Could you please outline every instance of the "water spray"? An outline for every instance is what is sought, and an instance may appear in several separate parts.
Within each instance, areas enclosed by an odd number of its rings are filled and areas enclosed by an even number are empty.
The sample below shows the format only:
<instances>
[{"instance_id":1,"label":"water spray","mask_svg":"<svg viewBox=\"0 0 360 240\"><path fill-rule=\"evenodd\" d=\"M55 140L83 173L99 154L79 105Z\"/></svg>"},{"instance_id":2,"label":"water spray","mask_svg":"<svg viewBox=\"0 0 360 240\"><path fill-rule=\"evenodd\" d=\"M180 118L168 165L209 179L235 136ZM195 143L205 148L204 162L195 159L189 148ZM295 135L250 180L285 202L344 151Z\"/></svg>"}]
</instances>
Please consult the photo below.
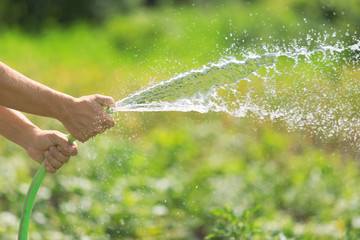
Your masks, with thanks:
<instances>
[{"instance_id":1,"label":"water spray","mask_svg":"<svg viewBox=\"0 0 360 240\"><path fill-rule=\"evenodd\" d=\"M218 62L205 65L198 69L179 74L174 77L137 92L117 102L114 111L133 112L150 112L167 111L188 112L193 111L202 113L213 112L225 113L237 118L248 117L260 122L278 122L289 131L303 131L322 140L336 140L350 142L355 146L360 147L360 111L359 98L360 86L359 82L360 62L360 39L355 39L348 43L337 41L328 43L320 39L312 39L309 35L307 45L295 43L284 47L272 46L264 47L265 52L244 52L237 58L233 57L223 58Z\"/></svg>"},{"instance_id":2,"label":"water spray","mask_svg":"<svg viewBox=\"0 0 360 240\"><path fill-rule=\"evenodd\" d=\"M360 71L360 41L356 40L356 44L346 45L338 42L334 45L329 45L315 40L313 45L309 36L308 46L301 47L296 44L287 48L265 49L265 54L248 53L243 56L241 61L234 58L221 60L217 63L206 65L199 69L186 72L131 95L117 102L115 107L112 111L134 112L157 111L180 111L185 112L194 111L205 113L210 111L217 112L223 112L235 117L253 117L257 119L284 122L289 131L303 130L322 139L330 139L335 136L344 141L349 141L360 147L360 115L359 98L360 86L356 80ZM19 240L27 239L29 220L33 203L42 180L46 173L43 163L35 176L27 195L21 220L19 235ZM69 142L76 141L69 135Z\"/></svg>"},{"instance_id":3,"label":"water spray","mask_svg":"<svg viewBox=\"0 0 360 240\"><path fill-rule=\"evenodd\" d=\"M47 172L45 168L45 159L41 164L39 168L34 176L27 193L22 212L20 221L18 237L18 240L27 240L28 235L28 231L30 220L31 213L37 193L42 182ZM70 144L71 144L77 140L74 138L69 134L67 136L68 139ZM112 110L109 107L105 108L105 109L107 113L112 114Z\"/></svg>"}]
</instances>

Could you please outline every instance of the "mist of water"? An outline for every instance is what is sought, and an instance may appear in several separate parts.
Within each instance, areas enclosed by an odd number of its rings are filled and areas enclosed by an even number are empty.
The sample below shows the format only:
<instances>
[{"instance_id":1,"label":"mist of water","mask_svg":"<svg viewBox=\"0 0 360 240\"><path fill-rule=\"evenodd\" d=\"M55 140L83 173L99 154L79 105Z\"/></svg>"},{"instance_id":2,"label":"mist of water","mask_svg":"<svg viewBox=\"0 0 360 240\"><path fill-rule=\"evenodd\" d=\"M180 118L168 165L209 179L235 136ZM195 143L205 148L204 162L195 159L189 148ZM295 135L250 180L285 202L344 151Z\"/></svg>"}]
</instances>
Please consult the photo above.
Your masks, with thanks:
<instances>
[{"instance_id":1,"label":"mist of water","mask_svg":"<svg viewBox=\"0 0 360 240\"><path fill-rule=\"evenodd\" d=\"M193 111L204 113L211 111L227 113L235 117L252 117L262 120L278 121L285 122L289 130L306 130L322 138L340 137L341 139L355 141L360 138L360 67L360 42L355 40L350 45L338 41L331 44L315 41L309 36L306 44L302 46L295 43L289 46L273 46L266 49L265 53L259 54L248 51L237 57L225 58L196 70L192 70L133 94L128 97L117 102L117 107L113 111L180 111L184 112Z\"/></svg>"}]
</instances>

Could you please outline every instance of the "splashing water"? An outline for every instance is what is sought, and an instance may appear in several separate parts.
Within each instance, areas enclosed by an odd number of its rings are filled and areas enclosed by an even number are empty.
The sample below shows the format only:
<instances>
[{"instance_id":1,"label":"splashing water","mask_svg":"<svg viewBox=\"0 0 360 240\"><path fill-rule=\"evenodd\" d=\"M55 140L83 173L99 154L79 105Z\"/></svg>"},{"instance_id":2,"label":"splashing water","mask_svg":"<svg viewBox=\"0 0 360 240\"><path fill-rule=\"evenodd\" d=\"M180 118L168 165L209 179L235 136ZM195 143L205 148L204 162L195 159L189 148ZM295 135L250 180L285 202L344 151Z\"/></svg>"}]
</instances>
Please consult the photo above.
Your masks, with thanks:
<instances>
[{"instance_id":1,"label":"splashing water","mask_svg":"<svg viewBox=\"0 0 360 240\"><path fill-rule=\"evenodd\" d=\"M195 111L205 113L209 111L224 112L236 117L254 117L261 120L281 121L286 123L289 130L306 130L322 138L329 138L336 137L354 142L360 137L360 41L347 45L339 42L329 45L322 43L309 42L308 46L300 47L296 44L290 47L273 47L274 50L261 54L247 53L242 55L240 60L235 58L223 59L215 64L210 64L200 69L192 70L133 94L128 97L117 102L117 107L113 111Z\"/></svg>"}]
</instances>

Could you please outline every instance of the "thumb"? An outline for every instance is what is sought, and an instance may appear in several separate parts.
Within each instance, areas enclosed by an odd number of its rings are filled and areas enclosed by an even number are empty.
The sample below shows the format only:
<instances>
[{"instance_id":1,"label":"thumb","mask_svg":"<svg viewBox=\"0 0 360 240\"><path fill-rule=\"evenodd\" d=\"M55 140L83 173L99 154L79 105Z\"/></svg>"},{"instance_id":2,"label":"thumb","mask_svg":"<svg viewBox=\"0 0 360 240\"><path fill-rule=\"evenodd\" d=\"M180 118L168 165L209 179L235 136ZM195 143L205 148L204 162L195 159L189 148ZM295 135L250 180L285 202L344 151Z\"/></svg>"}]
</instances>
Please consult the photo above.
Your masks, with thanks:
<instances>
[{"instance_id":1,"label":"thumb","mask_svg":"<svg viewBox=\"0 0 360 240\"><path fill-rule=\"evenodd\" d=\"M105 107L115 108L116 104L113 98L108 96L105 96L97 94L96 96L95 94L95 101L99 103L100 105L104 107L107 106Z\"/></svg>"}]
</instances>

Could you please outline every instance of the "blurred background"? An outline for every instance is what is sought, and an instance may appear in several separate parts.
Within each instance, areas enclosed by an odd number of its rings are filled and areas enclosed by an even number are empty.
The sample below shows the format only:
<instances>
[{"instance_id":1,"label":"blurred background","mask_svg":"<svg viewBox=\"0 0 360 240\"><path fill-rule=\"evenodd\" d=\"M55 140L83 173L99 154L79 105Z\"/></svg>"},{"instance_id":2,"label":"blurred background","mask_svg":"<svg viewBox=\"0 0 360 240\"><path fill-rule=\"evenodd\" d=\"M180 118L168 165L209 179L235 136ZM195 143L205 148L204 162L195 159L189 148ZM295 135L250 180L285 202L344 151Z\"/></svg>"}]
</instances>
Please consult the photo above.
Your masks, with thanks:
<instances>
[{"instance_id":1,"label":"blurred background","mask_svg":"<svg viewBox=\"0 0 360 240\"><path fill-rule=\"evenodd\" d=\"M75 157L55 175L48 175L40 188L30 225L30 239L279 239L360 239L360 178L357 151L343 147L341 142L323 142L302 132L288 132L286 127L252 118L237 118L221 113L162 113L115 113L117 123L114 128L84 144L79 144L79 154ZM303 40L308 32L321 37L334 32L344 32L334 37L342 41L359 40L360 4L359 0L221 0L118 0L53 0L0 0L0 60L28 77L55 89L76 97L96 93L110 95L117 101L136 91L179 74L229 56L236 56L241 49L258 50L266 43L276 46ZM16 239L21 210L27 189L38 166L21 148L0 138L0 239ZM27 115L36 124L44 129L54 129L65 132L64 128L55 120ZM359 79L360 73L354 75L354 81ZM230 48L234 44L239 48Z\"/></svg>"}]
</instances>

